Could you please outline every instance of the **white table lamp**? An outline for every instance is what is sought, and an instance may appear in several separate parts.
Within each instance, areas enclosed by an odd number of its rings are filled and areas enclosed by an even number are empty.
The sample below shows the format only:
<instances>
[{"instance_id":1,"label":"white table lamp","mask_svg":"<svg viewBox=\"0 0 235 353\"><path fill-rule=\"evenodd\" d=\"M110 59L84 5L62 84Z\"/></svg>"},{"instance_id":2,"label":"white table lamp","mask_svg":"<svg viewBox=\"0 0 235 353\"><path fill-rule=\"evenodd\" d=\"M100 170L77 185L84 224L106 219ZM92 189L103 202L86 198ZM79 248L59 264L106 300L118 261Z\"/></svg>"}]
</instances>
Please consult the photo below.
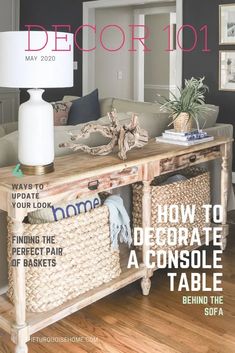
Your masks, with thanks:
<instances>
[{"instance_id":1,"label":"white table lamp","mask_svg":"<svg viewBox=\"0 0 235 353\"><path fill-rule=\"evenodd\" d=\"M0 32L0 86L12 88L32 88L28 90L30 96L29 100L21 105L19 109L19 126L18 157L21 164L21 169L24 174L36 175L40 175L54 171L54 133L53 110L52 105L41 98L44 90L39 88L52 88L69 87L73 86L73 34L67 33L36 31L27 32L25 31Z\"/></svg>"}]
</instances>

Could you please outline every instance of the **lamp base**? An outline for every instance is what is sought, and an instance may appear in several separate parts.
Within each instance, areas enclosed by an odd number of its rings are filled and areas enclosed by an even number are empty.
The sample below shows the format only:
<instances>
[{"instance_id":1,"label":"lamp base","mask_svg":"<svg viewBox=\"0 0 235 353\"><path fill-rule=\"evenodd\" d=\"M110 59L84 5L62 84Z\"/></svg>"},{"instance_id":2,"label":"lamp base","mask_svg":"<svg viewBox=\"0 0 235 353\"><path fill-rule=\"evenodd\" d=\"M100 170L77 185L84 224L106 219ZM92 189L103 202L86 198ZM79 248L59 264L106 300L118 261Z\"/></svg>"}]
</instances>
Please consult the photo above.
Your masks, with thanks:
<instances>
[{"instance_id":1,"label":"lamp base","mask_svg":"<svg viewBox=\"0 0 235 353\"><path fill-rule=\"evenodd\" d=\"M50 173L54 171L54 163L51 163L51 164L40 166L34 166L24 165L22 163L20 167L23 174L28 175L33 175L38 176Z\"/></svg>"}]
</instances>

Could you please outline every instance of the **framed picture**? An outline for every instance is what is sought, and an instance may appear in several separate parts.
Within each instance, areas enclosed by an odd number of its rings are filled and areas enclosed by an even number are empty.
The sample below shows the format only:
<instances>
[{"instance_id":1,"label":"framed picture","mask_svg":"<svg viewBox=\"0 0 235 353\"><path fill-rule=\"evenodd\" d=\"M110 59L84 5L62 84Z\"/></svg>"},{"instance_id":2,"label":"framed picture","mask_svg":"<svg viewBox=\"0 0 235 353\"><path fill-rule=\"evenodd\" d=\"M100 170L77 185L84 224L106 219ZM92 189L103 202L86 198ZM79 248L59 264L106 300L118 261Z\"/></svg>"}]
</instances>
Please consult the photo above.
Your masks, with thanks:
<instances>
[{"instance_id":1,"label":"framed picture","mask_svg":"<svg viewBox=\"0 0 235 353\"><path fill-rule=\"evenodd\" d=\"M235 51L220 51L219 60L219 90L224 91L235 91Z\"/></svg>"},{"instance_id":2,"label":"framed picture","mask_svg":"<svg viewBox=\"0 0 235 353\"><path fill-rule=\"evenodd\" d=\"M220 44L227 45L231 45L235 44L235 2L234 4L230 4L220 5L219 8L220 26L219 24L220 30Z\"/></svg>"}]
</instances>

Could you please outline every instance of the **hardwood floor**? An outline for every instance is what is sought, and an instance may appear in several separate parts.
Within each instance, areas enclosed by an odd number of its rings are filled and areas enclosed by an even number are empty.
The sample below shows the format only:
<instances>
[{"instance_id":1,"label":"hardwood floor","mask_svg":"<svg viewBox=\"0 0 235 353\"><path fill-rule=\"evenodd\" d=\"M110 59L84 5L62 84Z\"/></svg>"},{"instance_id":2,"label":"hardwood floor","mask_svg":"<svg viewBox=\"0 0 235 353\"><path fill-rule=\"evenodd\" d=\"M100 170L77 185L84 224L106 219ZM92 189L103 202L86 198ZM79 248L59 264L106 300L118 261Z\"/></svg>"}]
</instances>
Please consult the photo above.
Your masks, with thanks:
<instances>
[{"instance_id":1,"label":"hardwood floor","mask_svg":"<svg viewBox=\"0 0 235 353\"><path fill-rule=\"evenodd\" d=\"M150 297L142 297L139 282L133 284L96 303L37 333L32 337L29 346L29 353L168 353L235 353L235 233L235 226L231 226L228 248L223 255L223 282L224 292L216 294L225 296L223 306L224 316L204 316L203 312L206 305L182 305L182 297L186 292L170 292L166 270L156 272L153 277ZM12 353L14 348L8 335L0 331L0 353ZM188 295L205 295L205 293L194 293ZM71 342L62 342L63 339L70 339ZM60 342L51 342L54 340L60 339ZM73 342L76 338L79 342Z\"/></svg>"}]
</instances>

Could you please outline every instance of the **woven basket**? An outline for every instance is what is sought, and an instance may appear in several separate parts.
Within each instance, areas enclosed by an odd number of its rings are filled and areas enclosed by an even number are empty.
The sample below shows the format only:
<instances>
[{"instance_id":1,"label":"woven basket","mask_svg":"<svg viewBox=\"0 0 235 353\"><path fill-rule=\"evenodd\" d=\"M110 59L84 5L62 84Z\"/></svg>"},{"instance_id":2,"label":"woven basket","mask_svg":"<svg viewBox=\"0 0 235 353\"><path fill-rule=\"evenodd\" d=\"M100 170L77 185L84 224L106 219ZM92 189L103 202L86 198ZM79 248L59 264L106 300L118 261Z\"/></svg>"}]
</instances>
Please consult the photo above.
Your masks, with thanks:
<instances>
[{"instance_id":1,"label":"woven basket","mask_svg":"<svg viewBox=\"0 0 235 353\"><path fill-rule=\"evenodd\" d=\"M192 129L193 125L192 118L188 115L190 114L186 113L183 112L179 114L179 115L174 121L173 126L174 124L174 130L177 132L190 132Z\"/></svg>"},{"instance_id":2,"label":"woven basket","mask_svg":"<svg viewBox=\"0 0 235 353\"><path fill-rule=\"evenodd\" d=\"M88 212L56 222L40 224L24 224L24 235L33 236L39 236L40 240L40 244L27 244L26 247L47 247L49 246L42 243L42 236L55 236L56 244L52 245L50 243L49 247L62 247L63 249L63 256L49 256L50 259L56 258L57 263L56 267L26 267L26 310L32 312L41 312L50 310L60 305L69 300L74 298L119 276L121 272L119 252L111 250L109 216L109 212L107 206L102 206ZM13 226L9 220L8 227L8 235L9 285L8 297L13 303L13 284L11 260L11 241ZM26 259L35 258L31 256L25 256Z\"/></svg>"},{"instance_id":3,"label":"woven basket","mask_svg":"<svg viewBox=\"0 0 235 353\"><path fill-rule=\"evenodd\" d=\"M164 185L158 185L163 182L170 176L176 173L171 173L154 179L151 185L151 227L156 228L160 227L165 228L174 227L181 228L188 228L190 235L194 227L201 229L206 226L205 221L205 213L201 207L205 204L210 204L210 177L209 172L200 168L188 168L179 172L181 174L188 178L188 180L180 181ZM196 212L195 221L193 224L189 223L158 223L157 213L158 205L196 205ZM142 200L143 188L142 183L133 184L133 227L142 227ZM152 247L153 250L161 249L166 250L175 250L177 246L173 247L165 246L157 246L155 243ZM161 235L161 240L166 239L166 235Z\"/></svg>"}]
</instances>

